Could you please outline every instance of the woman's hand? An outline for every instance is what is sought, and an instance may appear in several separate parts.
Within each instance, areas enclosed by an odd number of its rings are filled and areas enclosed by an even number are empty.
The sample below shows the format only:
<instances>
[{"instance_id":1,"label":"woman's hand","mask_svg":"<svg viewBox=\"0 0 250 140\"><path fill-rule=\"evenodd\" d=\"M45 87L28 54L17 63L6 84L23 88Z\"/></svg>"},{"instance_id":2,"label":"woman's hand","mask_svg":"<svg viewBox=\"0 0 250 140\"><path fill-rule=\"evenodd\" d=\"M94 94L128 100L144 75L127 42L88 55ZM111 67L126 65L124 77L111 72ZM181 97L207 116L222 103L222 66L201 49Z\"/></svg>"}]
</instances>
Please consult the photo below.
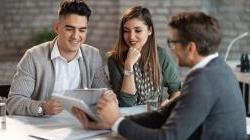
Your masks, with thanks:
<instances>
[{"instance_id":1,"label":"woman's hand","mask_svg":"<svg viewBox=\"0 0 250 140\"><path fill-rule=\"evenodd\" d=\"M129 70L133 70L133 65L137 62L141 55L140 51L135 48L131 47L130 46L128 53L127 52L127 57L125 61L125 69Z\"/></svg>"}]
</instances>

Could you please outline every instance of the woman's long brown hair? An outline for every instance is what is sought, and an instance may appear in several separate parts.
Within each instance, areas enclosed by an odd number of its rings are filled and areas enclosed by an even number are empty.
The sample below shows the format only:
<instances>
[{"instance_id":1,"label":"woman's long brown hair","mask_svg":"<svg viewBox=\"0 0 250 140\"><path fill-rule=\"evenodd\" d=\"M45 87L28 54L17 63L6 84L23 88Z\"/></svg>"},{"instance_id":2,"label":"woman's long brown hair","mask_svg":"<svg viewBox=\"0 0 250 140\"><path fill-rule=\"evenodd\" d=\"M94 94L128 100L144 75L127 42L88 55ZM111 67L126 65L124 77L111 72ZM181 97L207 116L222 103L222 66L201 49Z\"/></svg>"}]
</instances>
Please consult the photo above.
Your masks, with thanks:
<instances>
[{"instance_id":1,"label":"woman's long brown hair","mask_svg":"<svg viewBox=\"0 0 250 140\"><path fill-rule=\"evenodd\" d=\"M149 36L147 41L143 47L141 51L141 57L139 61L140 66L144 69L141 70L147 71L149 74L150 78L153 83L155 89L159 89L161 81L160 67L158 58L157 47L155 36L155 32L151 16L151 14L147 8L144 8L140 6L135 6L137 7L132 7L127 10L124 14L121 20L119 32L119 36L114 48L114 49L111 53L112 57L113 55L117 61L123 65L126 59L129 47L125 42L123 35L124 31L123 27L126 22L132 19L138 19L144 22L144 24L148 26L148 30L149 29L151 28L152 32L153 33Z\"/></svg>"}]
</instances>

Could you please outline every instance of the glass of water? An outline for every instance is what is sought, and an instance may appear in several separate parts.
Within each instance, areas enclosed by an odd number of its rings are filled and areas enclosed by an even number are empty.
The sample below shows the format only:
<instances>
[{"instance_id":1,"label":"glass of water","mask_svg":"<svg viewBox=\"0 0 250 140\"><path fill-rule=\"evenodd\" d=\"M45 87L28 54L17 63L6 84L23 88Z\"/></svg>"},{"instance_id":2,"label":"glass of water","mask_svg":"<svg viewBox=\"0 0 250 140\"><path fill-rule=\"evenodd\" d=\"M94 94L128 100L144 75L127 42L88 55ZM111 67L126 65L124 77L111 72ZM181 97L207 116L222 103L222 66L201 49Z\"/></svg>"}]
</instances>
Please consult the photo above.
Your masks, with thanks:
<instances>
[{"instance_id":1,"label":"glass of water","mask_svg":"<svg viewBox=\"0 0 250 140\"><path fill-rule=\"evenodd\" d=\"M6 126L6 103L7 99L4 97L0 97L0 117L1 127L3 130Z\"/></svg>"},{"instance_id":2,"label":"glass of water","mask_svg":"<svg viewBox=\"0 0 250 140\"><path fill-rule=\"evenodd\" d=\"M158 96L156 95L149 97L147 101L147 111L153 111L157 110L159 105Z\"/></svg>"}]
</instances>

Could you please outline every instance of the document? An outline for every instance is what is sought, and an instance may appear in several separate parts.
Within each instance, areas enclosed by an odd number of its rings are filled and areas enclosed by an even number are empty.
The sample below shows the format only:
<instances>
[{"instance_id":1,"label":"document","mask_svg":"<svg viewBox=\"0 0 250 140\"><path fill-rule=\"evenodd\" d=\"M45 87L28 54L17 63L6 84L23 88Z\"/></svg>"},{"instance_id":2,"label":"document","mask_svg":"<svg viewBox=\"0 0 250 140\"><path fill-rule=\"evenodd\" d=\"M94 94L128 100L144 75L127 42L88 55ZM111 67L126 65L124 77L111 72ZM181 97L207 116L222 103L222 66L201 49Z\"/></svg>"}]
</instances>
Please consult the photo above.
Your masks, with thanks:
<instances>
[{"instance_id":1,"label":"document","mask_svg":"<svg viewBox=\"0 0 250 140\"><path fill-rule=\"evenodd\" d=\"M59 100L63 105L66 110L71 113L73 107L76 107L83 110L87 115L89 118L95 121L97 121L99 120L96 114L96 104L101 95L107 90L109 89L105 88L92 88L90 89L80 89L70 90L66 90L63 95L58 94L54 94L53 97L55 99Z\"/></svg>"}]
</instances>

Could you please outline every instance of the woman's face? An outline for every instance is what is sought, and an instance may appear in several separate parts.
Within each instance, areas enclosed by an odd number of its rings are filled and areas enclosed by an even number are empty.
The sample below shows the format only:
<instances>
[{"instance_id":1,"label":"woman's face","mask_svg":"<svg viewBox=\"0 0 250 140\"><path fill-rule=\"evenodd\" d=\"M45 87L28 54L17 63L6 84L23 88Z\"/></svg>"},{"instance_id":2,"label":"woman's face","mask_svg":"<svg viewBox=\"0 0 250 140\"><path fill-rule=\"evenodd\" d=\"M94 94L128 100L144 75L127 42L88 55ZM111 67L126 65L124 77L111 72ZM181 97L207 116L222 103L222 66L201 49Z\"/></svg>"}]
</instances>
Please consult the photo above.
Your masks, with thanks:
<instances>
[{"instance_id":1,"label":"woman's face","mask_svg":"<svg viewBox=\"0 0 250 140\"><path fill-rule=\"evenodd\" d=\"M131 19L126 22L125 23L123 27L123 36L126 43L129 47L133 47L139 50L141 50L143 46L144 46L147 41L149 35L150 36L152 33L152 28L149 28L146 24L145 26L144 22L138 19L134 18L135 19Z\"/></svg>"}]
</instances>

